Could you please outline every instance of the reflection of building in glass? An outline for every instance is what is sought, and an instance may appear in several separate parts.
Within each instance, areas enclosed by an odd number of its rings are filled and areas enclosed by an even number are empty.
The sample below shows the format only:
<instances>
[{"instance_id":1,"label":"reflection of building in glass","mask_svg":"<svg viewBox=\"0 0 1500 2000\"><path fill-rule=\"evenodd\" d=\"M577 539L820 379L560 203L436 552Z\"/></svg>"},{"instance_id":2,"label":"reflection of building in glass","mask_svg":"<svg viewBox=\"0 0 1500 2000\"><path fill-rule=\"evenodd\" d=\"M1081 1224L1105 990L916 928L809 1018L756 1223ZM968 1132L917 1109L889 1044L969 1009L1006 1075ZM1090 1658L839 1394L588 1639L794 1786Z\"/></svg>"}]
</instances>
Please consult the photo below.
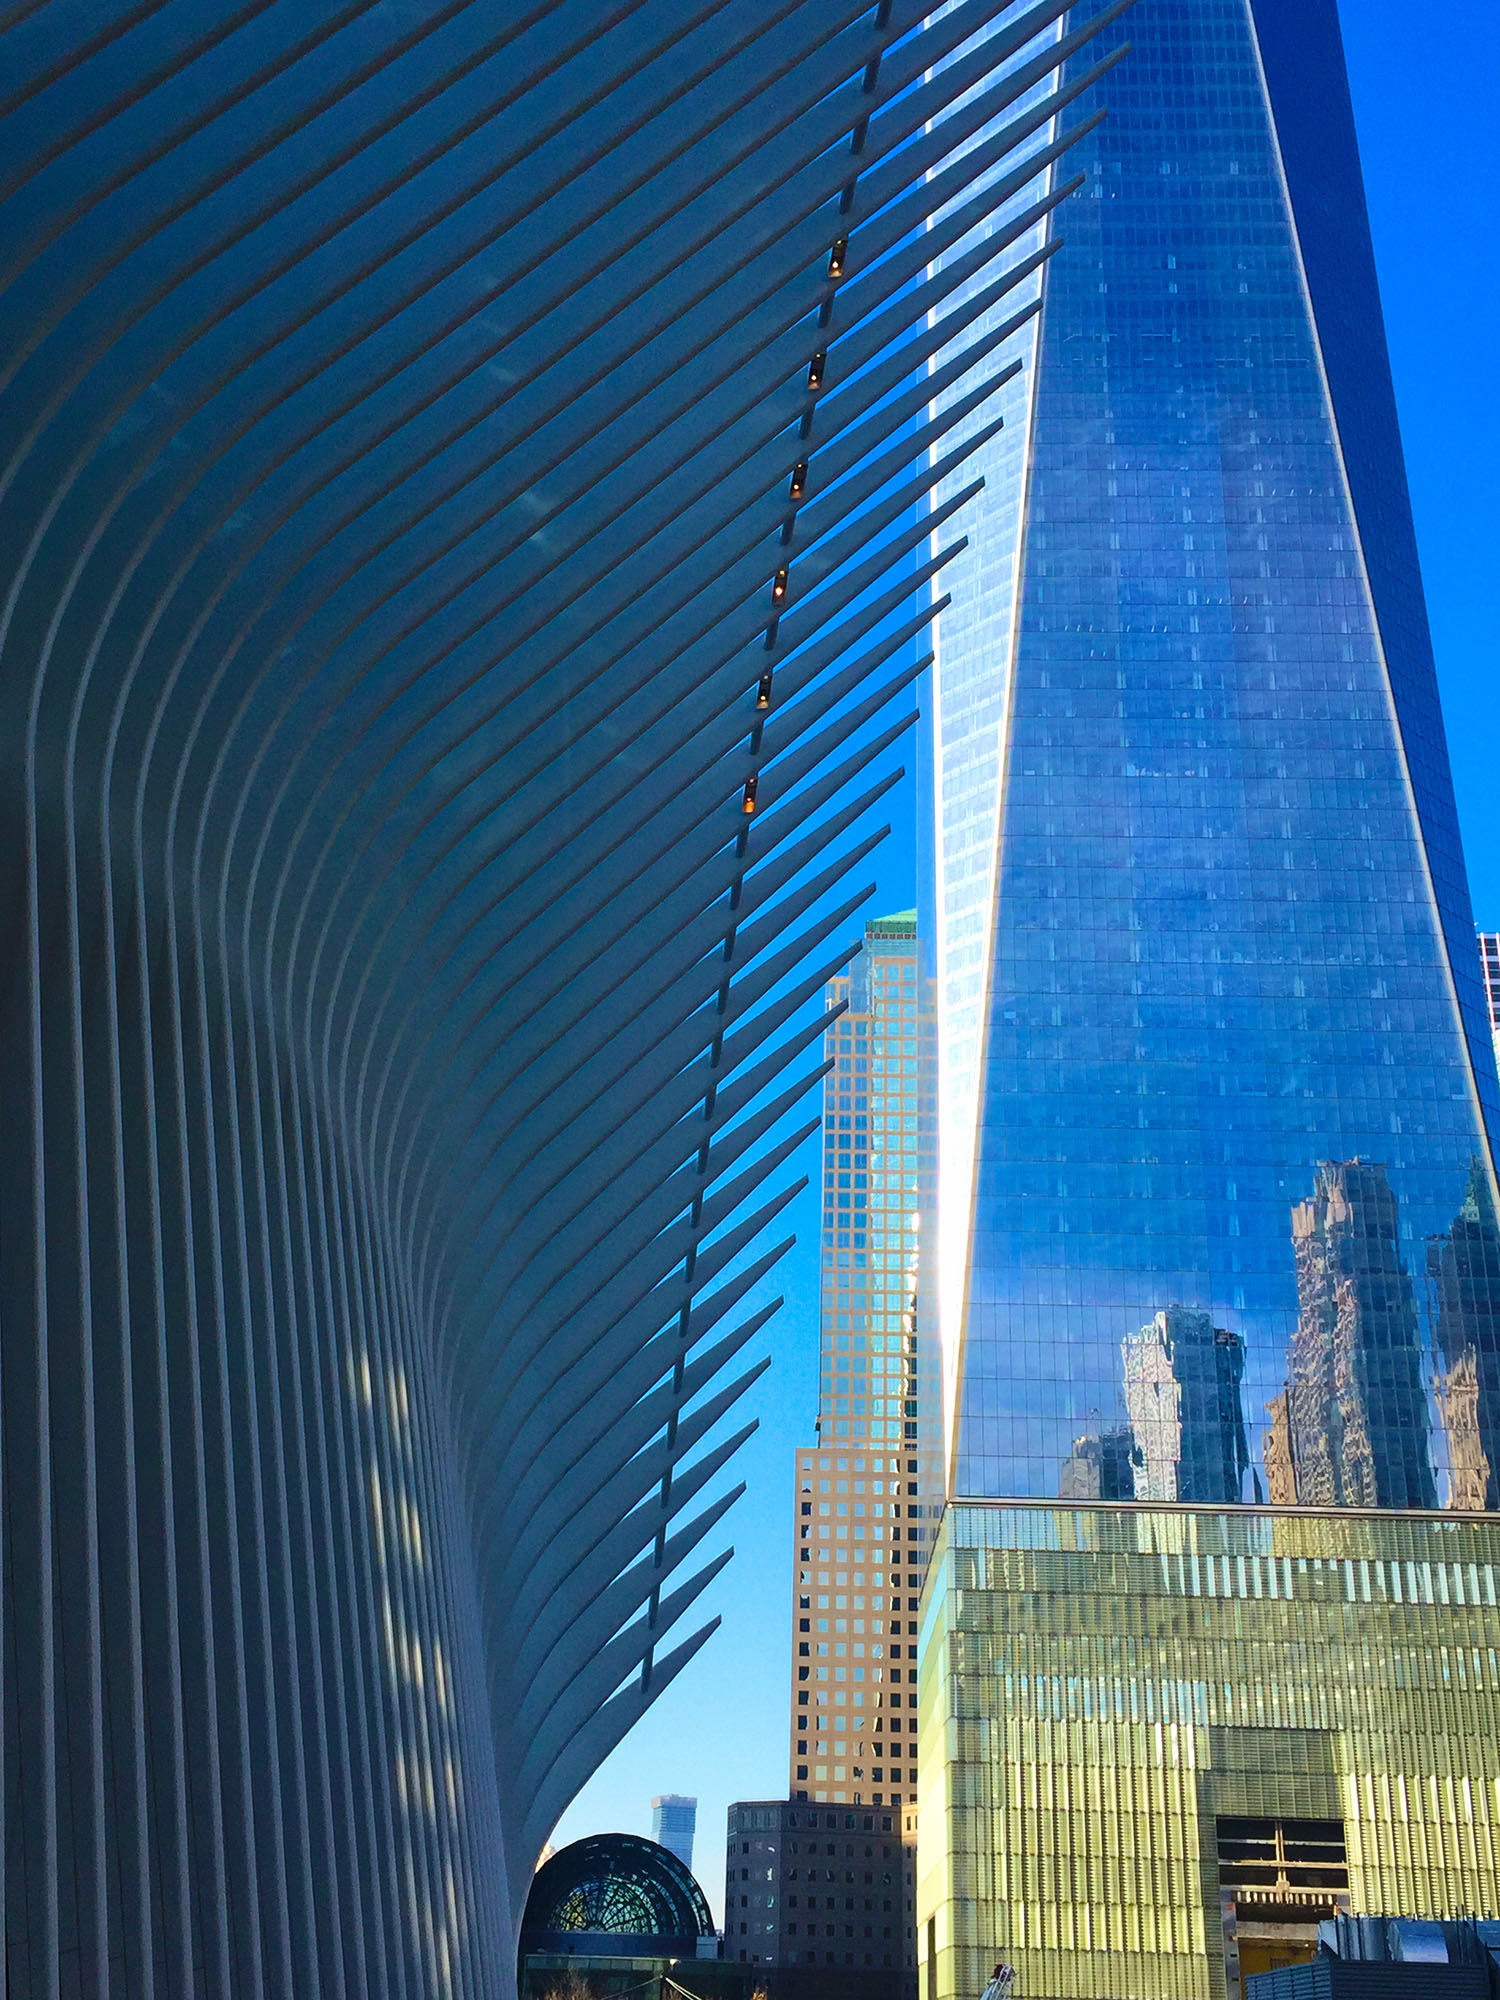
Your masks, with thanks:
<instances>
[{"instance_id":1,"label":"reflection of building in glass","mask_svg":"<svg viewBox=\"0 0 1500 2000\"><path fill-rule=\"evenodd\" d=\"M1491 1466L1480 1425L1480 1392L1477 1352L1470 1346L1436 1376L1435 1386L1441 1421L1447 1435L1448 1451L1449 1505L1458 1509L1483 1509L1494 1506Z\"/></svg>"},{"instance_id":2,"label":"reflection of building in glass","mask_svg":"<svg viewBox=\"0 0 1500 2000\"><path fill-rule=\"evenodd\" d=\"M913 1799L916 1775L905 1702L895 1698L903 1658L914 1658L918 1598L941 1496L938 1361L918 1258L925 1189L930 1190L932 1146L932 1014L929 986L922 980L914 912L902 912L866 924L863 954L826 992L829 1009L843 1008L825 1036L823 1207L819 1444L797 1452L790 1789L793 1800L887 1806ZM847 1660L847 1677L826 1671L833 1657Z\"/></svg>"},{"instance_id":3,"label":"reflection of building in glass","mask_svg":"<svg viewBox=\"0 0 1500 2000\"><path fill-rule=\"evenodd\" d=\"M1240 1397L1245 1348L1235 1333L1215 1326L1209 1313L1171 1305L1123 1343L1124 1394L1135 1446L1135 1499L1160 1501L1239 1502L1248 1454Z\"/></svg>"},{"instance_id":4,"label":"reflection of building in glass","mask_svg":"<svg viewBox=\"0 0 1500 2000\"><path fill-rule=\"evenodd\" d=\"M1493 1508L1500 1504L1500 1281L1500 1237L1489 1179L1481 1160L1474 1161L1464 1201L1449 1230L1428 1244L1428 1269L1434 1300L1434 1339L1439 1358L1436 1388L1439 1409L1447 1438L1450 1481L1449 1504L1455 1507Z\"/></svg>"},{"instance_id":5,"label":"reflection of building in glass","mask_svg":"<svg viewBox=\"0 0 1500 2000\"><path fill-rule=\"evenodd\" d=\"M1275 1505L1294 1505L1298 1501L1291 1442L1288 1391L1284 1389L1265 1406L1270 1422L1264 1440L1263 1453L1266 1476L1267 1498Z\"/></svg>"},{"instance_id":6,"label":"reflection of building in glass","mask_svg":"<svg viewBox=\"0 0 1500 2000\"><path fill-rule=\"evenodd\" d=\"M1384 1164L1356 1159L1319 1165L1313 1196L1291 1213L1300 1313L1291 1346L1286 1396L1289 1450L1297 1498L1301 1505L1431 1507L1436 1496L1427 1446L1428 1414L1421 1373L1421 1353L1415 1291L1401 1252L1398 1208Z\"/></svg>"},{"instance_id":7,"label":"reflection of building in glass","mask_svg":"<svg viewBox=\"0 0 1500 2000\"><path fill-rule=\"evenodd\" d=\"M1078 1436L1061 1468L1058 1491L1060 1497L1084 1500L1129 1500L1136 1492L1135 1442L1128 1424Z\"/></svg>"}]
</instances>

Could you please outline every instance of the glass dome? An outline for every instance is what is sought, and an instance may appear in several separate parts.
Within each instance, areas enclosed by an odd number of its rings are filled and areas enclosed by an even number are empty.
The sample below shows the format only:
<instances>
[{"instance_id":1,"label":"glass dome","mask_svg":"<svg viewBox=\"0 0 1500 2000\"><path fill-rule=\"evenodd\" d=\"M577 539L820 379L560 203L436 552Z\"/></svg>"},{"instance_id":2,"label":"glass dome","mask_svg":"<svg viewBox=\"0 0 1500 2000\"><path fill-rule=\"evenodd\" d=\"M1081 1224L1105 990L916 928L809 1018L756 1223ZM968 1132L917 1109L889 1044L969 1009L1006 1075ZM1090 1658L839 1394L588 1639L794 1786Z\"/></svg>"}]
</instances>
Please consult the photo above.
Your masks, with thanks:
<instances>
[{"instance_id":1,"label":"glass dome","mask_svg":"<svg viewBox=\"0 0 1500 2000\"><path fill-rule=\"evenodd\" d=\"M596 1835L573 1843L553 1856L537 1872L525 1907L524 1932L596 1932L689 1937L712 1933L713 1925L707 1902L692 1873L669 1850L645 1838L619 1833Z\"/></svg>"}]
</instances>

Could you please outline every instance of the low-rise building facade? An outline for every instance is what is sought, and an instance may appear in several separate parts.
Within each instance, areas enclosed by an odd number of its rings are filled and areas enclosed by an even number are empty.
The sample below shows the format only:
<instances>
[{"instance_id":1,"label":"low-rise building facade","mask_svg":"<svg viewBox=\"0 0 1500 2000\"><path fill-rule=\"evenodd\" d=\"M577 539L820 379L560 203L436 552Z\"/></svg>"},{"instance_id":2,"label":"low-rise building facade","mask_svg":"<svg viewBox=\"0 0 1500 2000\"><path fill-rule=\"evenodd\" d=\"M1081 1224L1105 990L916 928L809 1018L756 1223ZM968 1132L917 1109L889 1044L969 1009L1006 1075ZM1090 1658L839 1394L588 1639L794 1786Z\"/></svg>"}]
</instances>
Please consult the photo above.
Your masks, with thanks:
<instances>
[{"instance_id":1,"label":"low-rise building facade","mask_svg":"<svg viewBox=\"0 0 1500 2000\"><path fill-rule=\"evenodd\" d=\"M850 1809L776 1800L739 1802L728 1807L723 1948L726 1958L776 1971L820 1968L819 1991L852 1981L862 1994L902 1996L915 1979L909 1950L915 1889L915 1813L889 1809ZM771 1989L788 1982L768 1980Z\"/></svg>"}]
</instances>

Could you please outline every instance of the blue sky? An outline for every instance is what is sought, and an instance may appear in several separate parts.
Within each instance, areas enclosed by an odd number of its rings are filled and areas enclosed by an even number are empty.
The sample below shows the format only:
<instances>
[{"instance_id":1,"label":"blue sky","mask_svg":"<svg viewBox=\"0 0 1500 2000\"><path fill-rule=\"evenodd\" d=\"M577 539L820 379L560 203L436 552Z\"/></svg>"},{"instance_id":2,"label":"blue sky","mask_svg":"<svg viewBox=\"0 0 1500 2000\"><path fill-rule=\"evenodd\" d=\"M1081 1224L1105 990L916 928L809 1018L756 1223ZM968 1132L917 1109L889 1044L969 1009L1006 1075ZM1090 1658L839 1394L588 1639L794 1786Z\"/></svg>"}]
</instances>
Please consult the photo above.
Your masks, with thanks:
<instances>
[{"instance_id":1,"label":"blue sky","mask_svg":"<svg viewBox=\"0 0 1500 2000\"><path fill-rule=\"evenodd\" d=\"M1500 928L1500 794L1496 761L1500 743L1500 521L1500 237L1493 200L1494 131L1500 126L1500 15L1492 0L1430 0L1416 11L1404 0L1342 0L1341 10L1417 528L1476 918L1487 928Z\"/></svg>"},{"instance_id":2,"label":"blue sky","mask_svg":"<svg viewBox=\"0 0 1500 2000\"><path fill-rule=\"evenodd\" d=\"M1409 0L1342 0L1342 16L1416 520L1477 920L1500 929L1500 413L1500 232L1493 199L1493 133L1500 128L1500 13L1492 0L1429 0L1415 13ZM816 1399L816 1197L810 1190L792 1210L799 1243L783 1265L775 1288L788 1297L770 1342L775 1364L750 1397L761 1427L738 1466L750 1489L729 1520L738 1558L705 1602L725 1617L722 1629L585 1789L560 1823L558 1842L607 1828L649 1833L651 1796L664 1790L698 1795L700 1802L696 1869L717 1912L721 1907L725 1808L732 1799L785 1795L789 1672L791 1453L809 1440ZM913 898L911 840L896 820L872 911L908 906ZM914 810L909 786L892 798L893 816Z\"/></svg>"}]
</instances>

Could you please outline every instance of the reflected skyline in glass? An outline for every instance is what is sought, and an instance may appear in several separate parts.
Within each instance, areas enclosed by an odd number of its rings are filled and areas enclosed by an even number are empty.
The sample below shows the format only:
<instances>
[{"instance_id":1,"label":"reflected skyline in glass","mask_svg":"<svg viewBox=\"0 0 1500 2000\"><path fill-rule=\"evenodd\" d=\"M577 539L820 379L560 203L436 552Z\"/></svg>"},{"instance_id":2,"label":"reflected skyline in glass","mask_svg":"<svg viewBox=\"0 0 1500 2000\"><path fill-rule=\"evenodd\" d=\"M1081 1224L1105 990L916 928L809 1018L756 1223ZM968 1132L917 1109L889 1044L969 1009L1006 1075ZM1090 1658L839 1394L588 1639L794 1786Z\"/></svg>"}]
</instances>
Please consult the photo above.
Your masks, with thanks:
<instances>
[{"instance_id":1,"label":"reflected skyline in glass","mask_svg":"<svg viewBox=\"0 0 1500 2000\"><path fill-rule=\"evenodd\" d=\"M1500 1504L1500 1243L1491 1186L1482 1161L1476 1159L1471 1166L1465 1199L1448 1232L1429 1242L1427 1258L1436 1348L1436 1397L1446 1438L1446 1455L1452 1482L1452 1506L1494 1509Z\"/></svg>"},{"instance_id":2,"label":"reflected skyline in glass","mask_svg":"<svg viewBox=\"0 0 1500 2000\"><path fill-rule=\"evenodd\" d=\"M1236 1503L1244 1499L1243 1478L1249 1459L1240 1392L1244 1358L1243 1344L1237 1333L1215 1326L1209 1314L1172 1305L1123 1343L1124 1394L1134 1440L1135 1498L1150 1501Z\"/></svg>"},{"instance_id":3,"label":"reflected skyline in glass","mask_svg":"<svg viewBox=\"0 0 1500 2000\"><path fill-rule=\"evenodd\" d=\"M1428 1413L1421 1376L1421 1347L1414 1285L1400 1253L1398 1207L1383 1164L1356 1160L1320 1166L1313 1198L1293 1209L1292 1224L1299 1306L1284 1400L1288 1499L1314 1506L1431 1507L1437 1503L1428 1448Z\"/></svg>"}]
</instances>

